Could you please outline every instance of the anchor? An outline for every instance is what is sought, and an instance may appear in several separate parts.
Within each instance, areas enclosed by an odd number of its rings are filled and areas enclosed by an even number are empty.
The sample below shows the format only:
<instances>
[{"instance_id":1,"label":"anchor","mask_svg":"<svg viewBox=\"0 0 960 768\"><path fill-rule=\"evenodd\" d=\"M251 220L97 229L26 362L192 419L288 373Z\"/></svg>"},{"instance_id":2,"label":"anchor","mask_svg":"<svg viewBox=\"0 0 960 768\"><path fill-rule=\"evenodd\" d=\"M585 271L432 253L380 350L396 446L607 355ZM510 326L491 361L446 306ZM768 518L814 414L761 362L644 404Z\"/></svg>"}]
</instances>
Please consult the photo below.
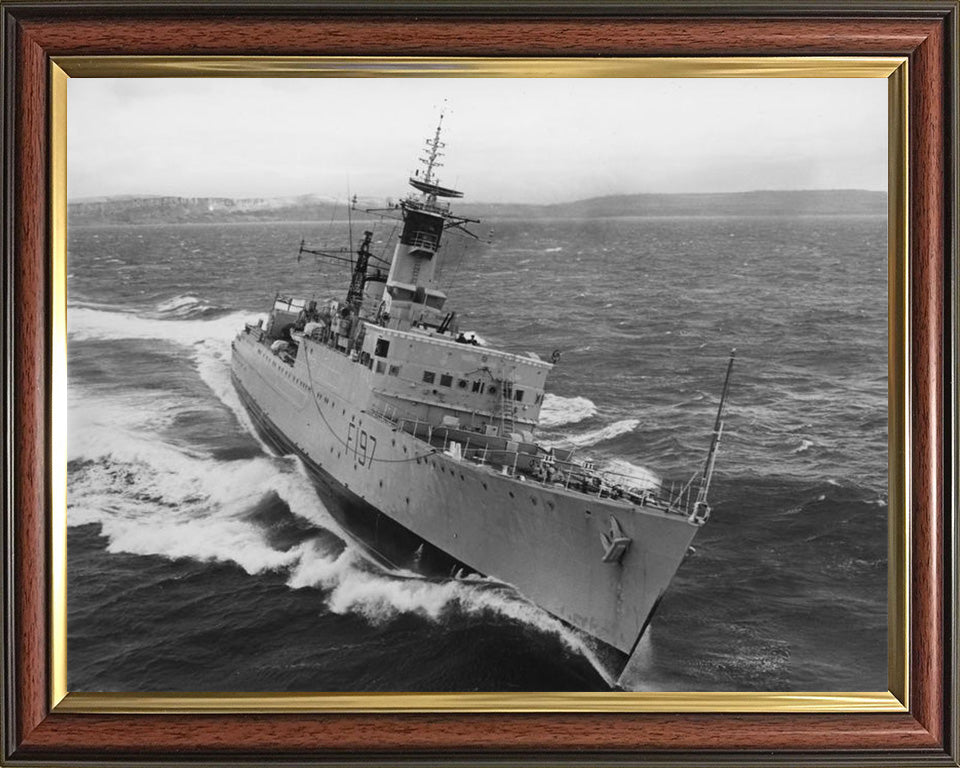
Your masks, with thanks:
<instances>
[{"instance_id":1,"label":"anchor","mask_svg":"<svg viewBox=\"0 0 960 768\"><path fill-rule=\"evenodd\" d=\"M632 540L625 535L616 517L610 516L610 529L609 533L601 533L600 536L604 549L603 562L619 564L622 558L629 546Z\"/></svg>"}]
</instances>

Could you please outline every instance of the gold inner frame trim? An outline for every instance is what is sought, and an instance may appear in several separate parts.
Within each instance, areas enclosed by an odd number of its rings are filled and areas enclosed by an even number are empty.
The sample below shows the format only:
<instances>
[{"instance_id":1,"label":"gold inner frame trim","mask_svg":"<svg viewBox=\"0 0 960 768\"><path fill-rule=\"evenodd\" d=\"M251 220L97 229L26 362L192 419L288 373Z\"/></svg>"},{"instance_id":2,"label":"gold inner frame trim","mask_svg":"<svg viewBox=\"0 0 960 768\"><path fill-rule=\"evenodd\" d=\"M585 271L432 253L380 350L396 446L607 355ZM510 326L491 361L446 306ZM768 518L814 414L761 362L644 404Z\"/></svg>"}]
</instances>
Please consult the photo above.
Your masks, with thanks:
<instances>
[{"instance_id":1,"label":"gold inner frame trim","mask_svg":"<svg viewBox=\"0 0 960 768\"><path fill-rule=\"evenodd\" d=\"M226 56L191 57L171 56L61 56L53 60L70 77L525 77L533 78L554 77L706 78L754 77L810 77L827 78L888 77L905 61L905 57L762 57L560 58L394 57L311 57L289 56L267 57Z\"/></svg>"},{"instance_id":2,"label":"gold inner frame trim","mask_svg":"<svg viewBox=\"0 0 960 768\"><path fill-rule=\"evenodd\" d=\"M51 264L51 374L50 497L51 501L50 516L50 618L51 630L49 640L50 657L51 703L55 704L67 694L67 630L66 563L67 523L67 333L66 310L67 241L66 236L67 202L66 176L67 150L67 75L57 65L51 65L50 80L50 188L49 193Z\"/></svg>"},{"instance_id":3,"label":"gold inner frame trim","mask_svg":"<svg viewBox=\"0 0 960 768\"><path fill-rule=\"evenodd\" d=\"M568 693L291 693L161 694L71 693L55 708L55 712L127 714L214 713L360 712L380 714L414 712L512 712L560 713L565 712L692 712L707 713L786 712L802 713L825 712L901 712L905 709L892 693L864 692L825 693L727 692L677 693L572 692Z\"/></svg>"},{"instance_id":4,"label":"gold inner frame trim","mask_svg":"<svg viewBox=\"0 0 960 768\"><path fill-rule=\"evenodd\" d=\"M910 338L909 304L908 89L906 57L842 57L560 58L141 56L71 56L52 58L49 81L51 302L51 359L50 661L50 703L54 712L140 714L152 713L435 712L775 712L779 713L900 712L908 711L910 636L909 631L910 445L908 353ZM66 238L67 221L67 83L70 77L599 77L684 78L776 77L783 78L886 78L888 82L888 392L889 444L888 611L888 692L805 692L411 693L156 693L70 693L67 686L66 520L67 395Z\"/></svg>"}]
</instances>

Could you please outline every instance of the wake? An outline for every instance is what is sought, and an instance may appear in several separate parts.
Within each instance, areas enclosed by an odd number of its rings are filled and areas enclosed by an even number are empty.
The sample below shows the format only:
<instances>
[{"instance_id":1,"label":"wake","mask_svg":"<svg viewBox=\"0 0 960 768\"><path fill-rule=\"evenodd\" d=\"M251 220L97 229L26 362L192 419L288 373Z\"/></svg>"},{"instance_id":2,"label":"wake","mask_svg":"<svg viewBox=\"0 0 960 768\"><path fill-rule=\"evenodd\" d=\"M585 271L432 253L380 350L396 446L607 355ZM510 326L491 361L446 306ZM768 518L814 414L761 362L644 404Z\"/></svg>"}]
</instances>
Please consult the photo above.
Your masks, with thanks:
<instances>
[{"instance_id":1,"label":"wake","mask_svg":"<svg viewBox=\"0 0 960 768\"><path fill-rule=\"evenodd\" d=\"M369 560L325 508L298 458L274 455L260 439L229 378L230 341L243 324L257 319L242 312L198 319L182 316L201 303L191 296L161 303L154 319L99 307L70 307L68 314L70 340L154 340L181 346L218 403L227 406L245 432L257 440L266 455L229 461L165 440L162 433L171 426L185 402L174 397L132 390L128 396L99 397L72 386L70 408L68 526L99 524L109 552L235 564L251 576L271 572L285 573L290 589L318 588L331 613L355 613L376 624L404 613L413 613L439 623L455 611L470 615L491 613L558 637L568 649L585 657L610 686L615 680L599 658L594 640L569 628L519 595L512 587L481 579L433 581L411 574L392 575ZM316 534L287 548L276 548L256 514L275 495L291 513L316 527Z\"/></svg>"}]
</instances>

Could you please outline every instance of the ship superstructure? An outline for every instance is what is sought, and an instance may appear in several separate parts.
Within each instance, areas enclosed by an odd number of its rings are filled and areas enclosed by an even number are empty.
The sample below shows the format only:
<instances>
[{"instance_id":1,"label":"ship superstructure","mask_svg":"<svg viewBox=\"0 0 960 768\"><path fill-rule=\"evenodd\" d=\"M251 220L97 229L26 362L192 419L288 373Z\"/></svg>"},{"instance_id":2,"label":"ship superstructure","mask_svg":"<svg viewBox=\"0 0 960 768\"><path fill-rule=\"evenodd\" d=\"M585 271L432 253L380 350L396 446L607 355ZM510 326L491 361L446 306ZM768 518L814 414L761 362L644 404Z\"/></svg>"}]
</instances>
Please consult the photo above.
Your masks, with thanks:
<instances>
[{"instance_id":1,"label":"ship superstructure","mask_svg":"<svg viewBox=\"0 0 960 768\"><path fill-rule=\"evenodd\" d=\"M509 584L546 611L624 653L631 654L698 529L711 514L707 499L719 437L732 356L707 460L676 493L601 469L563 449L540 444L535 435L549 373L558 360L492 349L463 334L436 277L445 232L474 221L451 212L449 201L463 195L437 183L442 147L439 125L422 158L423 169L408 180L415 191L390 209L403 223L387 274L370 251L372 232L363 233L345 299L324 301L277 296L265 324L247 325L233 341L232 376L238 392L261 432L281 451L295 453L303 459L326 503L371 554L396 567L419 567L429 560L476 572Z\"/></svg>"}]
</instances>

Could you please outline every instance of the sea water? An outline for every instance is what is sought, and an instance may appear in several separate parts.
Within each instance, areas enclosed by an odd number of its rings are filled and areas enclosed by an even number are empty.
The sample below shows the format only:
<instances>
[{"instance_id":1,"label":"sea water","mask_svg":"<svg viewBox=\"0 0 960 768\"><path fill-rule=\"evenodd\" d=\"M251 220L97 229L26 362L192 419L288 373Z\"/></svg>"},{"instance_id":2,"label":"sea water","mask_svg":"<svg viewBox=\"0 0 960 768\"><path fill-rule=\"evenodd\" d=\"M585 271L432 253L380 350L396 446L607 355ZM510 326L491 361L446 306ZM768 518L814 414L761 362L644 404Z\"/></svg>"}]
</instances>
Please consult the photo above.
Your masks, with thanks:
<instances>
[{"instance_id":1,"label":"sea water","mask_svg":"<svg viewBox=\"0 0 960 768\"><path fill-rule=\"evenodd\" d=\"M729 348L738 350L711 498L714 510L669 588L625 676L627 686L641 690L886 690L887 358L886 223L882 215L803 217L682 217L484 222L481 243L448 235L441 278L462 325L496 348L562 358L549 377L539 436L615 470L679 485L703 465ZM70 227L69 236L68 679L75 691L449 691L606 690L615 674L604 648L487 578L431 580L384 572L364 559L324 508L297 458L276 455L257 438L229 380L230 341L244 323L263 317L276 292L343 298L348 279L345 265L297 257L298 245L341 247L349 236L346 223L261 223ZM374 254L390 258L392 223L374 225Z\"/></svg>"}]
</instances>

